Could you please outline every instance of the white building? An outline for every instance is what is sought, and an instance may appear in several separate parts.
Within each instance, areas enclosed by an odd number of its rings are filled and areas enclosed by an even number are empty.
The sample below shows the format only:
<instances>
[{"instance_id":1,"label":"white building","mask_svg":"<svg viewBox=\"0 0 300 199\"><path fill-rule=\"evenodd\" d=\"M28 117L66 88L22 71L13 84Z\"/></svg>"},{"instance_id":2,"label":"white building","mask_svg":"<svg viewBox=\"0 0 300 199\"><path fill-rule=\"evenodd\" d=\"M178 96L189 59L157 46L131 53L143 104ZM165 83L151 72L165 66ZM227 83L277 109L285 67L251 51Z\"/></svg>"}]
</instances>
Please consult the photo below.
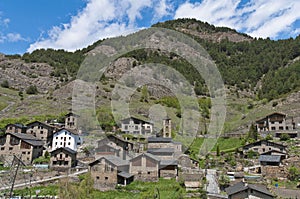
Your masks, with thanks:
<instances>
[{"instance_id":1,"label":"white building","mask_svg":"<svg viewBox=\"0 0 300 199\"><path fill-rule=\"evenodd\" d=\"M53 134L52 149L53 150L63 147L67 147L75 151L77 151L78 148L81 144L82 146L83 141L82 137L79 136L77 131L72 130L63 128L64 129L61 129L55 133Z\"/></svg>"},{"instance_id":2,"label":"white building","mask_svg":"<svg viewBox=\"0 0 300 199\"><path fill-rule=\"evenodd\" d=\"M133 117L129 117L131 118L128 118L121 120L121 131L125 133L136 135L148 136L152 134L153 130L153 124L149 122L144 121Z\"/></svg>"}]
</instances>

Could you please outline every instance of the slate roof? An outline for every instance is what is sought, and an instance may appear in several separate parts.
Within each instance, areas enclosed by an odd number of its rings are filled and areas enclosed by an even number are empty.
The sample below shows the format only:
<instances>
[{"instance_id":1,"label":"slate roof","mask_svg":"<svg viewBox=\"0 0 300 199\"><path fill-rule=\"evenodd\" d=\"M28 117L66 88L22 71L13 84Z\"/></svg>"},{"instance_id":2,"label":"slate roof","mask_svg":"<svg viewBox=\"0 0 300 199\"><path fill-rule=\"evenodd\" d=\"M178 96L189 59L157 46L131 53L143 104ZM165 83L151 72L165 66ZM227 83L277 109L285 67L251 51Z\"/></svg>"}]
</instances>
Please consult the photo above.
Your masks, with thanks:
<instances>
[{"instance_id":1,"label":"slate roof","mask_svg":"<svg viewBox=\"0 0 300 199\"><path fill-rule=\"evenodd\" d=\"M282 144L273 142L266 140L259 140L259 141L245 145L244 147L243 145L243 149L247 149L255 146L260 146L264 143L266 143L267 146L274 146L279 147L286 148L286 146Z\"/></svg>"},{"instance_id":2,"label":"slate roof","mask_svg":"<svg viewBox=\"0 0 300 199\"><path fill-rule=\"evenodd\" d=\"M174 153L174 148L149 148L147 151L148 153L155 154L159 155L161 153L163 154L168 153L172 153L170 154Z\"/></svg>"},{"instance_id":3,"label":"slate roof","mask_svg":"<svg viewBox=\"0 0 300 199\"><path fill-rule=\"evenodd\" d=\"M109 156L105 156L101 157L93 162L89 164L91 165L89 166L92 166L98 163L98 161L99 163L101 159L105 159L106 160L112 164L116 166L124 166L129 164L129 161L128 160L124 160L119 157L110 155Z\"/></svg>"},{"instance_id":4,"label":"slate roof","mask_svg":"<svg viewBox=\"0 0 300 199\"><path fill-rule=\"evenodd\" d=\"M70 112L65 115L66 117L73 116L78 117L80 116L72 112Z\"/></svg>"},{"instance_id":5,"label":"slate roof","mask_svg":"<svg viewBox=\"0 0 300 199\"><path fill-rule=\"evenodd\" d=\"M161 166L176 165L178 165L178 161L176 160L161 160L160 163Z\"/></svg>"},{"instance_id":6,"label":"slate roof","mask_svg":"<svg viewBox=\"0 0 300 199\"><path fill-rule=\"evenodd\" d=\"M76 154L77 152L67 147L62 147L58 148L50 152L51 153L53 153L59 150L63 150L68 152L72 154Z\"/></svg>"},{"instance_id":7,"label":"slate roof","mask_svg":"<svg viewBox=\"0 0 300 199\"><path fill-rule=\"evenodd\" d=\"M11 125L15 126L19 128L28 128L26 126L22 124L17 123L15 124L8 124L4 127L6 128Z\"/></svg>"},{"instance_id":8,"label":"slate roof","mask_svg":"<svg viewBox=\"0 0 300 199\"><path fill-rule=\"evenodd\" d=\"M34 136L29 134L19 133L8 133L6 134L10 134L16 137L29 144L33 146L40 146L44 145L44 142L40 139L39 139Z\"/></svg>"},{"instance_id":9,"label":"slate roof","mask_svg":"<svg viewBox=\"0 0 300 199\"><path fill-rule=\"evenodd\" d=\"M278 112L273 112L275 113L272 113L268 115L263 118L261 118L257 120L256 119L256 123L258 123L265 120L269 117L273 115L281 115L285 117L286 117L286 114Z\"/></svg>"},{"instance_id":10,"label":"slate roof","mask_svg":"<svg viewBox=\"0 0 300 199\"><path fill-rule=\"evenodd\" d=\"M70 133L75 135L79 135L79 133L76 129L72 129L62 128L60 129L56 132L53 134L58 134L60 132L64 130Z\"/></svg>"},{"instance_id":11,"label":"slate roof","mask_svg":"<svg viewBox=\"0 0 300 199\"><path fill-rule=\"evenodd\" d=\"M130 118L126 118L122 120L121 119L121 123L125 124L129 124L129 121L132 120L133 120L135 124L140 124L138 123L147 124L151 124L153 123L149 122L133 117L128 117Z\"/></svg>"},{"instance_id":12,"label":"slate roof","mask_svg":"<svg viewBox=\"0 0 300 199\"><path fill-rule=\"evenodd\" d=\"M226 192L229 196L242 191L249 189L249 188L257 191L270 196L273 196L271 192L267 190L267 188L265 186L261 185L255 185L251 184L247 185L243 182L238 182L240 183L237 183L225 189Z\"/></svg>"},{"instance_id":13,"label":"slate roof","mask_svg":"<svg viewBox=\"0 0 300 199\"><path fill-rule=\"evenodd\" d=\"M248 189L249 188L245 186L243 182L238 182L240 183L237 183L225 189L226 193L229 195L230 195L243 191Z\"/></svg>"},{"instance_id":14,"label":"slate roof","mask_svg":"<svg viewBox=\"0 0 300 199\"><path fill-rule=\"evenodd\" d=\"M279 153L283 155L288 155L286 154L288 153L284 152L278 150L272 149L274 150L267 151L263 153L261 153L261 155L265 155L269 154L273 152L275 153Z\"/></svg>"},{"instance_id":15,"label":"slate roof","mask_svg":"<svg viewBox=\"0 0 300 199\"><path fill-rule=\"evenodd\" d=\"M276 163L280 162L281 158L281 155L260 155L259 160L261 162L276 162Z\"/></svg>"},{"instance_id":16,"label":"slate roof","mask_svg":"<svg viewBox=\"0 0 300 199\"><path fill-rule=\"evenodd\" d=\"M274 196L273 195L266 187L267 186L262 185L259 185L249 184L248 187L252 189L265 194L270 196Z\"/></svg>"},{"instance_id":17,"label":"slate roof","mask_svg":"<svg viewBox=\"0 0 300 199\"><path fill-rule=\"evenodd\" d=\"M148 139L148 143L168 143L172 142L172 138L157 137L149 137Z\"/></svg>"},{"instance_id":18,"label":"slate roof","mask_svg":"<svg viewBox=\"0 0 300 199\"><path fill-rule=\"evenodd\" d=\"M35 122L32 122L28 124L27 123L27 128L28 128L36 123L40 124L41 125L45 126L49 128L55 129L58 128L49 124L38 121L33 121Z\"/></svg>"},{"instance_id":19,"label":"slate roof","mask_svg":"<svg viewBox=\"0 0 300 199\"><path fill-rule=\"evenodd\" d=\"M134 175L123 171L117 174L117 175L122 177L125 178L129 178L134 176Z\"/></svg>"},{"instance_id":20,"label":"slate roof","mask_svg":"<svg viewBox=\"0 0 300 199\"><path fill-rule=\"evenodd\" d=\"M145 156L149 157L154 160L158 162L160 161L160 159L154 155L153 155L149 153L144 153L140 154L128 161L131 161L141 156Z\"/></svg>"}]
</instances>

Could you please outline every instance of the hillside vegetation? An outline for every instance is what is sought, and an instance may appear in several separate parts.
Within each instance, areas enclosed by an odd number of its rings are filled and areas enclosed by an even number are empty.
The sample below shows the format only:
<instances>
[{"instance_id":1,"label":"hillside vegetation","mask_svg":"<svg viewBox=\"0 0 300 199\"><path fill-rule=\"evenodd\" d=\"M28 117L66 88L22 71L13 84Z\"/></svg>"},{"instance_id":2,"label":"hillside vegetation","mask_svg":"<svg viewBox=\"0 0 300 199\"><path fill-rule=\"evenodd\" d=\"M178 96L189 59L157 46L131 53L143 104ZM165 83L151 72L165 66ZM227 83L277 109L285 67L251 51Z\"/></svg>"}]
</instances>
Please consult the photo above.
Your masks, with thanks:
<instances>
[{"instance_id":1,"label":"hillside vegetation","mask_svg":"<svg viewBox=\"0 0 300 199\"><path fill-rule=\"evenodd\" d=\"M152 25L156 27L166 28L182 32L190 36L207 50L219 69L227 88L227 117L224 131L228 132L243 126L247 128L246 124L275 110L289 111L293 108L295 116L299 109L297 100L288 97L300 90L300 36L284 40L275 41L268 39L252 38L247 35L225 27L218 27L192 19L179 19ZM11 117L21 117L29 114L44 115L49 112L53 115L66 111L71 104L72 96L72 83L80 66L87 54L97 47L102 41L100 40L87 48L73 52L68 52L63 50L45 49L36 50L31 53L26 53L22 55L7 55L0 60L0 68L7 75L1 78L1 89L3 93L0 97L0 109L3 110L0 116ZM186 60L173 53L145 49L132 52L125 55L126 59L113 66L123 68L119 70L115 69L109 72L119 74L110 74L102 78L97 87L97 116L103 128L109 129L116 124L109 109L112 91L117 78L121 77L119 73L144 63L159 63L168 65L179 71L194 87L195 93L200 96L210 96L201 76ZM141 92L137 91L132 110L133 115L147 115L147 109L155 104L160 104L168 108L175 121L181 117L180 110L172 96L149 96L149 99L140 101ZM209 105L202 106L200 101L201 113L204 119L209 119ZM26 92L27 88L36 86L35 92L31 94ZM43 68L47 69L47 73L42 73ZM21 69L21 74L15 76ZM48 92L44 90L49 86ZM17 63L17 67L12 66ZM24 65L27 68L25 72Z\"/></svg>"},{"instance_id":2,"label":"hillside vegetation","mask_svg":"<svg viewBox=\"0 0 300 199\"><path fill-rule=\"evenodd\" d=\"M284 94L294 91L299 88L299 81L300 77L299 72L299 61L294 61L300 54L300 35L294 39L290 39L274 41L269 39L252 38L244 34L239 33L234 30L224 27L218 27L192 19L179 19L153 25L155 27L161 27L180 31L191 36L205 48L215 62L221 73L224 80L225 84L238 87L240 89L248 89L255 92L260 99L266 98L269 100L277 98ZM44 62L50 64L54 69L51 75L57 77L62 77L71 80L75 77L78 69L85 56L85 54L97 46L102 41L99 41L83 50L79 50L73 53L62 50L44 49L36 50L31 53L26 53L20 58L26 62ZM172 59L177 56L173 54L169 55L156 51L139 50L141 51L130 53L126 56L133 57L142 63L156 62L170 65L180 72L191 82L197 81L195 90L200 94L206 94L205 86L203 81L200 77L186 61L182 59ZM274 86L274 82L281 84L278 82L285 82L282 86ZM257 87L257 83L261 83L261 87ZM286 74L290 73L291 77ZM285 67L290 64L290 67Z\"/></svg>"}]
</instances>

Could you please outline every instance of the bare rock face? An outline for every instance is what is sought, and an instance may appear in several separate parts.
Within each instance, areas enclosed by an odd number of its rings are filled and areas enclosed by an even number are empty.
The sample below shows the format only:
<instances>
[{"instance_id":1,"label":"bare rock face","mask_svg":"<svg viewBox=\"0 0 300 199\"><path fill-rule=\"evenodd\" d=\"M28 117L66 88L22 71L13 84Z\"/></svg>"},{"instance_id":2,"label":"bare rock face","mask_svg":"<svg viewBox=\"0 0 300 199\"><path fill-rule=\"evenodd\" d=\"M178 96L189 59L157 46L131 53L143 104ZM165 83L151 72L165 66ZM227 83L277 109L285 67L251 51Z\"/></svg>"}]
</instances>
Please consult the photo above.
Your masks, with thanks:
<instances>
[{"instance_id":1,"label":"bare rock face","mask_svg":"<svg viewBox=\"0 0 300 199\"><path fill-rule=\"evenodd\" d=\"M35 85L38 89L39 92L44 93L48 92L49 88L54 87L60 82L57 78L51 77L50 73L54 70L50 65L43 63L26 63L19 59L9 59L2 55L0 57L0 77L1 81L7 80L11 88L18 90L24 90L31 85Z\"/></svg>"},{"instance_id":2,"label":"bare rock face","mask_svg":"<svg viewBox=\"0 0 300 199\"><path fill-rule=\"evenodd\" d=\"M134 58L119 58L109 66L107 71L106 72L105 76L109 78L116 79L117 79L121 78L123 74L130 71L134 66L137 62Z\"/></svg>"},{"instance_id":3,"label":"bare rock face","mask_svg":"<svg viewBox=\"0 0 300 199\"><path fill-rule=\"evenodd\" d=\"M252 39L236 33L232 32L222 32L210 33L194 31L190 29L178 28L177 29L177 30L182 32L190 34L198 37L202 39L209 40L213 42L219 42L225 39L228 39L228 41L235 42L251 41Z\"/></svg>"}]
</instances>

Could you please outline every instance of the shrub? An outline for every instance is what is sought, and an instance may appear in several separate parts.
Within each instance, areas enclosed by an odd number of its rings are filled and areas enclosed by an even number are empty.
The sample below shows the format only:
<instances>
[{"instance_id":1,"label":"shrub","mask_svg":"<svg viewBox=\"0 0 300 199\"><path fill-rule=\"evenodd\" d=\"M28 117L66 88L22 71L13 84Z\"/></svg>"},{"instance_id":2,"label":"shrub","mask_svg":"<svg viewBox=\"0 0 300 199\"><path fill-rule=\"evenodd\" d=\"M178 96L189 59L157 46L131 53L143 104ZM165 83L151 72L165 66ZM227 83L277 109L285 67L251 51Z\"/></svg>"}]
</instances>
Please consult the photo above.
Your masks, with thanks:
<instances>
[{"instance_id":1,"label":"shrub","mask_svg":"<svg viewBox=\"0 0 300 199\"><path fill-rule=\"evenodd\" d=\"M290 139L290 136L287 134L281 134L280 139L280 141L286 141Z\"/></svg>"},{"instance_id":2,"label":"shrub","mask_svg":"<svg viewBox=\"0 0 300 199\"><path fill-rule=\"evenodd\" d=\"M1 87L5 88L9 88L9 82L6 80L5 80L1 83Z\"/></svg>"},{"instance_id":3,"label":"shrub","mask_svg":"<svg viewBox=\"0 0 300 199\"><path fill-rule=\"evenodd\" d=\"M26 90L26 93L29 94L37 94L38 92L37 87L34 85L29 86Z\"/></svg>"}]
</instances>

